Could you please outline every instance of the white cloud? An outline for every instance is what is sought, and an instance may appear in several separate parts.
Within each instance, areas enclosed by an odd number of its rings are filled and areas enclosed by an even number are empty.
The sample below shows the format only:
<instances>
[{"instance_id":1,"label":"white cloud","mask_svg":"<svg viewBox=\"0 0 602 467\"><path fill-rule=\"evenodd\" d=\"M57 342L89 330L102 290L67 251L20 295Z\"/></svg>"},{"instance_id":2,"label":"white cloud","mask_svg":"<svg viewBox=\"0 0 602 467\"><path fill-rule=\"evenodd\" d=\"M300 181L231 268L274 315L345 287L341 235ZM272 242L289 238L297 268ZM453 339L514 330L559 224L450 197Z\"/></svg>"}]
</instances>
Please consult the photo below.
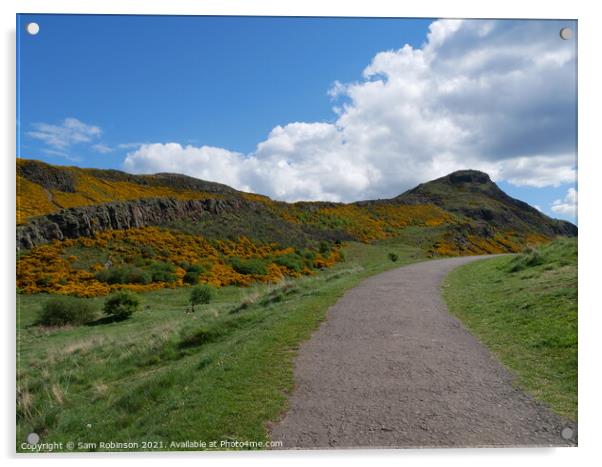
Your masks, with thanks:
<instances>
[{"instance_id":1,"label":"white cloud","mask_svg":"<svg viewBox=\"0 0 602 467\"><path fill-rule=\"evenodd\" d=\"M58 150L64 150L75 144L81 143L90 142L100 137L102 130L97 126L86 124L75 118L67 118L57 125L45 123L37 123L33 125L34 131L26 132L29 137L40 140L49 146Z\"/></svg>"},{"instance_id":2,"label":"white cloud","mask_svg":"<svg viewBox=\"0 0 602 467\"><path fill-rule=\"evenodd\" d=\"M547 155L534 155L498 161L490 164L484 163L480 166L495 179L504 180L518 186L531 186L541 188L549 186L557 187L562 184L575 182L576 178L575 158L574 154L569 154Z\"/></svg>"},{"instance_id":3,"label":"white cloud","mask_svg":"<svg viewBox=\"0 0 602 467\"><path fill-rule=\"evenodd\" d=\"M572 218L576 218L577 212L577 200L578 194L577 190L573 188L569 188L566 195L563 199L558 199L553 202L551 206L551 210L556 213L571 217Z\"/></svg>"},{"instance_id":4,"label":"white cloud","mask_svg":"<svg viewBox=\"0 0 602 467\"><path fill-rule=\"evenodd\" d=\"M112 152L113 150L114 149L107 145L102 143L100 143L92 145L92 149L97 152L102 154L106 154Z\"/></svg>"},{"instance_id":5,"label":"white cloud","mask_svg":"<svg viewBox=\"0 0 602 467\"><path fill-rule=\"evenodd\" d=\"M41 150L44 154L46 154L50 156L60 157L68 160L74 162L80 162L81 158L73 156L66 152L49 148L45 148Z\"/></svg>"},{"instance_id":6,"label":"white cloud","mask_svg":"<svg viewBox=\"0 0 602 467\"><path fill-rule=\"evenodd\" d=\"M202 179L222 182L241 189L251 191L249 186L241 185L242 181L241 172L248 169L242 154L231 152L224 149L206 146L196 147L190 145L184 146L177 143L169 143L165 144L144 144L135 151L128 154L124 162L124 168L131 172L141 172L148 173L165 172L191 174Z\"/></svg>"},{"instance_id":7,"label":"white cloud","mask_svg":"<svg viewBox=\"0 0 602 467\"><path fill-rule=\"evenodd\" d=\"M130 142L128 143L121 143L117 145L117 148L122 149L131 149L138 148L143 145L146 144L150 144L147 142Z\"/></svg>"},{"instance_id":8,"label":"white cloud","mask_svg":"<svg viewBox=\"0 0 602 467\"><path fill-rule=\"evenodd\" d=\"M471 168L487 171L495 179L534 187L555 186L575 180L575 41L560 41L558 31L566 22L538 21L440 20L432 24L425 44L421 49L405 45L401 49L379 52L364 70L360 80L352 83L334 82L329 91L337 118L333 123L297 122L275 127L252 154L241 154L218 148L185 146L175 143L142 145L125 157L124 169L136 172L174 171L229 184L237 188L262 193L283 200L316 199L343 201L394 196L419 183L459 169Z\"/></svg>"}]
</instances>

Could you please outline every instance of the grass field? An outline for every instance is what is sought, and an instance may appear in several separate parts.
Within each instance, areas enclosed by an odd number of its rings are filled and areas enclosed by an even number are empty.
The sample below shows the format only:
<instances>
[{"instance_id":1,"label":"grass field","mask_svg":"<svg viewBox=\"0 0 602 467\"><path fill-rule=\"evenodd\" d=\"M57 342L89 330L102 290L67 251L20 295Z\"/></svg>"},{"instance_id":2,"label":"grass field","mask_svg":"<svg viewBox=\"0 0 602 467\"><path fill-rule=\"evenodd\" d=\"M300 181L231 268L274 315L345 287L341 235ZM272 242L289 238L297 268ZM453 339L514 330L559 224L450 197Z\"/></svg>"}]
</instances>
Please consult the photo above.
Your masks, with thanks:
<instances>
[{"instance_id":1,"label":"grass field","mask_svg":"<svg viewBox=\"0 0 602 467\"><path fill-rule=\"evenodd\" d=\"M469 264L455 270L448 276L444 285L444 294L451 311L516 374L518 383L536 398L548 404L554 411L573 420L577 420L577 239L560 239L537 250L533 249L515 257L501 257Z\"/></svg>"},{"instance_id":2,"label":"grass field","mask_svg":"<svg viewBox=\"0 0 602 467\"><path fill-rule=\"evenodd\" d=\"M39 309L51 295L18 295L18 360L17 450L29 432L40 433L43 442L80 442L82 450L103 450L92 444L102 441L139 442L138 449L176 449L169 443L189 440L218 441L267 441L266 422L277 419L286 406L287 397L293 386L293 361L300 342L307 339L325 317L327 309L348 289L367 276L425 258L423 250L393 240L369 245L350 243L345 249L346 261L315 275L272 285L261 284L246 288L226 287L219 289L213 303L198 307L195 314L185 314L190 288L166 289L141 294L142 309L126 321L108 323L101 321L77 327L46 328L35 325ZM87 298L97 309L101 318L103 298ZM400 258L394 264L388 256L393 251Z\"/></svg>"}]
</instances>

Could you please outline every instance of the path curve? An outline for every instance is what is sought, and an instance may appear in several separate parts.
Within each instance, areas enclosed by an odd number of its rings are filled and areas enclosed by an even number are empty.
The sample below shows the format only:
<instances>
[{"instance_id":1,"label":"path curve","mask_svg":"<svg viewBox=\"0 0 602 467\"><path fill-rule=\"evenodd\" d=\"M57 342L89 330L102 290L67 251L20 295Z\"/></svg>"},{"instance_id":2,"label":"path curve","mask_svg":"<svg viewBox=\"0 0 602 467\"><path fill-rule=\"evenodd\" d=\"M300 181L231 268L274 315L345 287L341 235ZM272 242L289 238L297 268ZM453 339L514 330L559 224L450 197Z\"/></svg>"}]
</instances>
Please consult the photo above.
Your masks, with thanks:
<instances>
[{"instance_id":1,"label":"path curve","mask_svg":"<svg viewBox=\"0 0 602 467\"><path fill-rule=\"evenodd\" d=\"M441 295L441 281L451 269L484 257L460 257L413 264L373 276L347 292L329 311L325 323L300 347L295 370L295 388L289 400L289 408L280 421L270 427L272 441L283 441L283 448L393 447L405 447L561 445L571 444L559 435L567 422L514 386L512 374L454 317L449 314Z\"/></svg>"}]
</instances>

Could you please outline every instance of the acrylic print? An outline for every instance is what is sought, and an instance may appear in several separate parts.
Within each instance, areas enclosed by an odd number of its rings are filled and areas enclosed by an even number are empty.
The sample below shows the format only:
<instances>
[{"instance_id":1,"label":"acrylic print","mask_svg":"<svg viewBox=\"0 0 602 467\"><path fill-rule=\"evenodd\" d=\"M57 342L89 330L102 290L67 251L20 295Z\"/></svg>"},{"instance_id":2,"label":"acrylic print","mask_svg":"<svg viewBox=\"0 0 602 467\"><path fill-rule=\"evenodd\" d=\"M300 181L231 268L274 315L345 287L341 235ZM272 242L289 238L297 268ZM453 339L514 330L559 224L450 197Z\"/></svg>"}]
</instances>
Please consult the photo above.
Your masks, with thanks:
<instances>
[{"instance_id":1,"label":"acrylic print","mask_svg":"<svg viewBox=\"0 0 602 467\"><path fill-rule=\"evenodd\" d=\"M17 244L17 378L16 449L20 452L158 451L198 450L576 446L577 442L577 227L576 80L577 22L573 20L520 20L32 15L17 16L18 61Z\"/></svg>"}]
</instances>

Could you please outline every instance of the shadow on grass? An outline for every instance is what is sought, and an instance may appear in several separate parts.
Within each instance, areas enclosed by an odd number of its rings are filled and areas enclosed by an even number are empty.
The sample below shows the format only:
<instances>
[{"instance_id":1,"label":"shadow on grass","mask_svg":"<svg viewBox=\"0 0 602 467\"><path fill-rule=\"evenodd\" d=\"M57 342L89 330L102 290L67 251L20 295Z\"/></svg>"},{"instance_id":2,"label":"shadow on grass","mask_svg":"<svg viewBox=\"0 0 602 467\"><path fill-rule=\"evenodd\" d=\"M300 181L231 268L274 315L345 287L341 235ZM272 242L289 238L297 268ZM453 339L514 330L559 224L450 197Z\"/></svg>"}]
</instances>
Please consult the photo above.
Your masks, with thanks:
<instances>
[{"instance_id":1,"label":"shadow on grass","mask_svg":"<svg viewBox=\"0 0 602 467\"><path fill-rule=\"evenodd\" d=\"M177 345L178 349L181 350L199 347L207 343L214 341L221 336L220 330L203 327L199 329L193 334L186 337L181 340Z\"/></svg>"},{"instance_id":2,"label":"shadow on grass","mask_svg":"<svg viewBox=\"0 0 602 467\"><path fill-rule=\"evenodd\" d=\"M107 316L84 324L87 326L96 326L103 325L120 322L127 320L129 318L126 316Z\"/></svg>"},{"instance_id":3,"label":"shadow on grass","mask_svg":"<svg viewBox=\"0 0 602 467\"><path fill-rule=\"evenodd\" d=\"M252 305L249 303L244 302L239 305L229 310L228 314L236 314L249 308Z\"/></svg>"}]
</instances>

